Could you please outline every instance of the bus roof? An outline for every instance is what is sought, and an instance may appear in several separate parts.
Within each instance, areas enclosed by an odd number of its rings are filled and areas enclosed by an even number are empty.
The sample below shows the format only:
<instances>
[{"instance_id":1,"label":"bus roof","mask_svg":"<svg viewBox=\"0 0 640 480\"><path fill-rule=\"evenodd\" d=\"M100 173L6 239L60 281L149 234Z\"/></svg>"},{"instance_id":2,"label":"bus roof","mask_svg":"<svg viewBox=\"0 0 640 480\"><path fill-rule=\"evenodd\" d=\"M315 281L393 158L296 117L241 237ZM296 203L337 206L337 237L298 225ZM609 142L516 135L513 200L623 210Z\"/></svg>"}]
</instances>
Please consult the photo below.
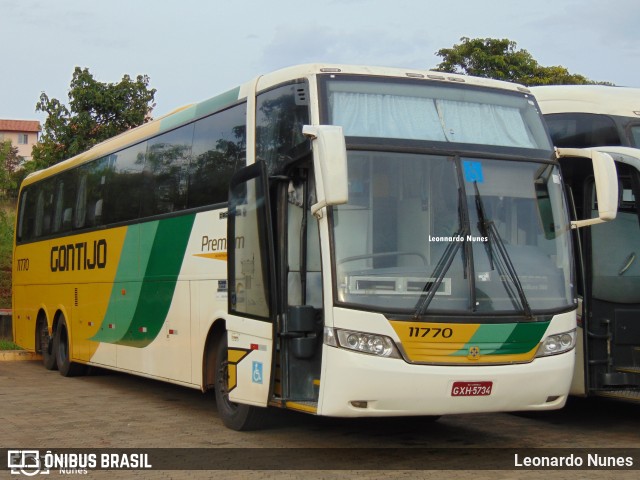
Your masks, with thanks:
<instances>
[{"instance_id":1,"label":"bus roof","mask_svg":"<svg viewBox=\"0 0 640 480\"><path fill-rule=\"evenodd\" d=\"M543 114L566 113L587 113L613 115L640 118L640 88L607 86L599 85L558 85L554 86L548 86L532 87L531 90L539 104Z\"/></svg>"},{"instance_id":2,"label":"bus roof","mask_svg":"<svg viewBox=\"0 0 640 480\"><path fill-rule=\"evenodd\" d=\"M258 91L266 89L285 82L301 78L308 78L315 75L328 73L378 76L382 77L417 78L446 83L465 84L526 93L532 93L529 89L521 85L497 80L434 71L385 67L330 64L305 64L285 68L260 76L244 84L209 99L181 107L163 116L104 141L82 153L43 170L30 174L22 184L26 185L73 167L118 151L124 148L178 127L191 121L216 112L234 104L250 95L256 84Z\"/></svg>"}]
</instances>

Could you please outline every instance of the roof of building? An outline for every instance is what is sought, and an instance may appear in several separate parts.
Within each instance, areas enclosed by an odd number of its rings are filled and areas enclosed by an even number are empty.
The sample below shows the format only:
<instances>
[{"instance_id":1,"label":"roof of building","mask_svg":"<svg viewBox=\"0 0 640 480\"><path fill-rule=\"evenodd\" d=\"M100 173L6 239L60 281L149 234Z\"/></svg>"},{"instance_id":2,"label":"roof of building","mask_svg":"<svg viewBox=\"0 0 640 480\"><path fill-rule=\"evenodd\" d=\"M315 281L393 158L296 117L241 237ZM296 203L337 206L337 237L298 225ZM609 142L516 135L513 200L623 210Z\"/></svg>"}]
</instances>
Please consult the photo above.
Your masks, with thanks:
<instances>
[{"instance_id":1,"label":"roof of building","mask_svg":"<svg viewBox=\"0 0 640 480\"><path fill-rule=\"evenodd\" d=\"M4 120L0 119L0 131L25 132L40 132L41 130L40 122L31 120Z\"/></svg>"}]
</instances>

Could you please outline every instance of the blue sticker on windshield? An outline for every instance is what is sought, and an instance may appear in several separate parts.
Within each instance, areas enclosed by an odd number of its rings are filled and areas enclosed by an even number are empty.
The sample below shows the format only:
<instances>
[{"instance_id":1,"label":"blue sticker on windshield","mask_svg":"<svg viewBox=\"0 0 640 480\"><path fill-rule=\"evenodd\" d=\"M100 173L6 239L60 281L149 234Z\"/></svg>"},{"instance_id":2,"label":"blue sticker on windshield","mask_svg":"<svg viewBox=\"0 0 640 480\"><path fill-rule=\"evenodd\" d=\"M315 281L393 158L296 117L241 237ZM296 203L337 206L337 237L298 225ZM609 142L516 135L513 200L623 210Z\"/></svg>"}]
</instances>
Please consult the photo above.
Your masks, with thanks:
<instances>
[{"instance_id":1,"label":"blue sticker on windshield","mask_svg":"<svg viewBox=\"0 0 640 480\"><path fill-rule=\"evenodd\" d=\"M463 161L462 163L465 181L472 182L483 183L484 179L483 174L482 165L480 162L472 161Z\"/></svg>"}]
</instances>

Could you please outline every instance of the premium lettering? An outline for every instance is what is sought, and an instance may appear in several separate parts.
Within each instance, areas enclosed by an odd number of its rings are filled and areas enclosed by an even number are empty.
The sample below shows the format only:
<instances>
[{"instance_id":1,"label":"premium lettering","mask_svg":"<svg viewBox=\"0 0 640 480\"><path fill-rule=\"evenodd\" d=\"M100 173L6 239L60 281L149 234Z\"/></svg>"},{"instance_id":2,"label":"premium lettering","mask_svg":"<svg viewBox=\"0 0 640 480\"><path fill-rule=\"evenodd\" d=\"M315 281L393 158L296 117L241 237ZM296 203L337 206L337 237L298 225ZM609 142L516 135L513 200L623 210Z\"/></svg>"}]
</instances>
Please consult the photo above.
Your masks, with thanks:
<instances>
[{"instance_id":1,"label":"premium lettering","mask_svg":"<svg viewBox=\"0 0 640 480\"><path fill-rule=\"evenodd\" d=\"M93 242L84 242L55 246L51 248L50 259L50 267L52 272L76 271L85 270L102 269L106 267L107 259L107 243L105 239L101 239Z\"/></svg>"}]
</instances>

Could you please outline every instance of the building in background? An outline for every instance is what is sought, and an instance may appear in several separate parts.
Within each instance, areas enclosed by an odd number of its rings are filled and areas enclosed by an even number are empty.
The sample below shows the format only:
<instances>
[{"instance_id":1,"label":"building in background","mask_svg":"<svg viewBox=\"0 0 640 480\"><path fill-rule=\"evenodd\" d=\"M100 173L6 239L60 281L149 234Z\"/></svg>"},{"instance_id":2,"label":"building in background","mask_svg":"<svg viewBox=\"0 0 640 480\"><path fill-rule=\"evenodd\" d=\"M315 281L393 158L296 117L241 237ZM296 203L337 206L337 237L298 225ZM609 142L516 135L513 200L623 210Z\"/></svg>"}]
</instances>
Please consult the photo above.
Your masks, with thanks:
<instances>
[{"instance_id":1,"label":"building in background","mask_svg":"<svg viewBox=\"0 0 640 480\"><path fill-rule=\"evenodd\" d=\"M39 133L41 130L40 122L36 120L6 120L0 119L0 142L10 140L13 146L18 147L18 155L24 157L25 160L30 160L33 146L37 143Z\"/></svg>"}]
</instances>

